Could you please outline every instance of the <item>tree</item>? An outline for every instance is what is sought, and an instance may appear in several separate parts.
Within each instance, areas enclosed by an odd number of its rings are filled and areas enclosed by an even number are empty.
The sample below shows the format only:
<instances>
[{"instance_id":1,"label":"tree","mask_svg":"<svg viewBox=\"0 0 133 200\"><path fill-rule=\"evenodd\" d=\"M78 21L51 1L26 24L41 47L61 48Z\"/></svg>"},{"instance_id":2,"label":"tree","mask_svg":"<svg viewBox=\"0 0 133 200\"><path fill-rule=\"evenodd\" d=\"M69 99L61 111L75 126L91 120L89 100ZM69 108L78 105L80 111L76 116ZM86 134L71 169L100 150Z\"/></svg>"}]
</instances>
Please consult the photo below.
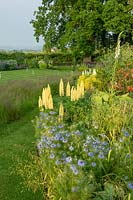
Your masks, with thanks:
<instances>
[{"instance_id":1,"label":"tree","mask_svg":"<svg viewBox=\"0 0 133 200\"><path fill-rule=\"evenodd\" d=\"M132 31L133 26L133 17L131 13L132 7L129 1L125 0L108 0L103 7L103 11L102 16L104 18L102 18L104 22L104 26L107 32L112 32L112 34L114 37L114 41L115 43L120 32L125 31L125 35L128 35L129 38L131 36L129 36Z\"/></svg>"},{"instance_id":2,"label":"tree","mask_svg":"<svg viewBox=\"0 0 133 200\"><path fill-rule=\"evenodd\" d=\"M82 54L84 56L94 54L95 50L104 46L109 46L111 41L115 42L115 37L119 32L124 31L131 32L132 26L131 4L128 4L128 1L124 0L81 0L42 0L42 4L34 14L35 18L31 22L33 26L34 30L34 34L38 42L40 36L42 36L45 42L45 48L50 49L48 48L56 47L62 49L69 47L76 53ZM109 34L110 31L113 34Z\"/></svg>"}]
</instances>

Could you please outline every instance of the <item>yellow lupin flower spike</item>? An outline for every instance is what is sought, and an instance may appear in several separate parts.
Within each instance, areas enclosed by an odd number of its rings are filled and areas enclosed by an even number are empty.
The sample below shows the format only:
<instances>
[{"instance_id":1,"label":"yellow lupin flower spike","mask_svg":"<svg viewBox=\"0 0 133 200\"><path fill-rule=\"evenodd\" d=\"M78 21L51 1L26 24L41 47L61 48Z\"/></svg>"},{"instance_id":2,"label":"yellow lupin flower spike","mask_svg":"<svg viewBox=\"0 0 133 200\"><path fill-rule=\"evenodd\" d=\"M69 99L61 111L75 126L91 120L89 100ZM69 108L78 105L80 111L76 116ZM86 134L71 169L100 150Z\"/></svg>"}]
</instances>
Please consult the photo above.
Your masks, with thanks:
<instances>
[{"instance_id":1,"label":"yellow lupin flower spike","mask_svg":"<svg viewBox=\"0 0 133 200\"><path fill-rule=\"evenodd\" d=\"M68 80L66 88L66 96L70 96L71 91L70 90L70 84Z\"/></svg>"},{"instance_id":2,"label":"yellow lupin flower spike","mask_svg":"<svg viewBox=\"0 0 133 200\"><path fill-rule=\"evenodd\" d=\"M64 96L64 84L62 79L60 80L59 89L59 94L60 96Z\"/></svg>"},{"instance_id":3,"label":"yellow lupin flower spike","mask_svg":"<svg viewBox=\"0 0 133 200\"><path fill-rule=\"evenodd\" d=\"M81 94L81 90L79 82L77 85L77 101L82 95Z\"/></svg>"},{"instance_id":4,"label":"yellow lupin flower spike","mask_svg":"<svg viewBox=\"0 0 133 200\"><path fill-rule=\"evenodd\" d=\"M46 101L46 88L44 89L43 87L42 96L42 102L45 107Z\"/></svg>"},{"instance_id":5,"label":"yellow lupin flower spike","mask_svg":"<svg viewBox=\"0 0 133 200\"><path fill-rule=\"evenodd\" d=\"M84 82L82 80L80 85L81 91L81 95L83 98L84 94Z\"/></svg>"},{"instance_id":6,"label":"yellow lupin flower spike","mask_svg":"<svg viewBox=\"0 0 133 200\"><path fill-rule=\"evenodd\" d=\"M60 103L59 112L59 121L63 120L64 112L64 108L62 102Z\"/></svg>"},{"instance_id":7,"label":"yellow lupin flower spike","mask_svg":"<svg viewBox=\"0 0 133 200\"><path fill-rule=\"evenodd\" d=\"M71 91L71 101L74 101L74 86L72 86Z\"/></svg>"},{"instance_id":8,"label":"yellow lupin flower spike","mask_svg":"<svg viewBox=\"0 0 133 200\"><path fill-rule=\"evenodd\" d=\"M40 105L42 100L42 107L43 106L44 106L46 110L47 109L53 109L53 101L51 91L49 83L48 86L44 89L43 87L42 95L42 99L40 102Z\"/></svg>"},{"instance_id":9,"label":"yellow lupin flower spike","mask_svg":"<svg viewBox=\"0 0 133 200\"><path fill-rule=\"evenodd\" d=\"M48 95L49 97L51 93L51 89L49 84L48 83L47 90Z\"/></svg>"},{"instance_id":10,"label":"yellow lupin flower spike","mask_svg":"<svg viewBox=\"0 0 133 200\"><path fill-rule=\"evenodd\" d=\"M49 99L49 103L48 107L49 109L53 109L53 102L52 95L50 93Z\"/></svg>"},{"instance_id":11,"label":"yellow lupin flower spike","mask_svg":"<svg viewBox=\"0 0 133 200\"><path fill-rule=\"evenodd\" d=\"M43 111L43 105L42 100L40 95L39 97L38 104L40 111Z\"/></svg>"}]
</instances>

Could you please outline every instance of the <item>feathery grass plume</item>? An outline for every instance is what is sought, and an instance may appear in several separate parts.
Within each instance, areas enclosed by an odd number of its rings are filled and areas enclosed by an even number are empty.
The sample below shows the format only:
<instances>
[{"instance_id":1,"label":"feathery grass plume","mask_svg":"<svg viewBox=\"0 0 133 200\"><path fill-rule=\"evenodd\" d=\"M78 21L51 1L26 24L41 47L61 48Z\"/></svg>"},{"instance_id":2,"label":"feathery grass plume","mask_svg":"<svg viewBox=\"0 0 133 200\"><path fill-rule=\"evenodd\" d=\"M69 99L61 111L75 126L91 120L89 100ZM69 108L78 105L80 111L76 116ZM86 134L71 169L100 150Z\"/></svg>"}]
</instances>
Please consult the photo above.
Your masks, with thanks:
<instances>
[{"instance_id":1,"label":"feathery grass plume","mask_svg":"<svg viewBox=\"0 0 133 200\"><path fill-rule=\"evenodd\" d=\"M70 96L71 94L70 88L70 84L68 80L66 88L66 96Z\"/></svg>"},{"instance_id":2,"label":"feathery grass plume","mask_svg":"<svg viewBox=\"0 0 133 200\"><path fill-rule=\"evenodd\" d=\"M43 105L41 96L39 96L38 104L40 112L41 111L43 111Z\"/></svg>"},{"instance_id":3,"label":"feathery grass plume","mask_svg":"<svg viewBox=\"0 0 133 200\"><path fill-rule=\"evenodd\" d=\"M63 120L64 112L64 108L62 102L60 103L59 112L59 121L62 121Z\"/></svg>"},{"instance_id":4,"label":"feathery grass plume","mask_svg":"<svg viewBox=\"0 0 133 200\"><path fill-rule=\"evenodd\" d=\"M62 78L60 79L59 90L59 94L60 96L64 96L64 84Z\"/></svg>"}]
</instances>

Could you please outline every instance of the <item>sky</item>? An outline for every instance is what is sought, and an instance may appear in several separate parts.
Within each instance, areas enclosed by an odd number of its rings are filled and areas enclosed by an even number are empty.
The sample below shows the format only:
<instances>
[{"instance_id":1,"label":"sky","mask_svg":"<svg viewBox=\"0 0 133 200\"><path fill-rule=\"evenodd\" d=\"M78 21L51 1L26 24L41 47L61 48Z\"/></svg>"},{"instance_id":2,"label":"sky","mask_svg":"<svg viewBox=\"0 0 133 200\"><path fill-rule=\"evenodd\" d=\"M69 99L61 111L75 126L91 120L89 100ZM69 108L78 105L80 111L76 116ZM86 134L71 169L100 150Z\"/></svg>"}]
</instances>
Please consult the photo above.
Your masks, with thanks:
<instances>
[{"instance_id":1,"label":"sky","mask_svg":"<svg viewBox=\"0 0 133 200\"><path fill-rule=\"evenodd\" d=\"M30 24L30 20L33 19L33 14L36 9L37 11L38 6L41 5L41 0L0 0L0 48L3 47L10 47L15 49L20 48L26 48L39 47L43 45L43 41L42 41L38 44L35 39L33 35L34 33L32 25Z\"/></svg>"}]
</instances>

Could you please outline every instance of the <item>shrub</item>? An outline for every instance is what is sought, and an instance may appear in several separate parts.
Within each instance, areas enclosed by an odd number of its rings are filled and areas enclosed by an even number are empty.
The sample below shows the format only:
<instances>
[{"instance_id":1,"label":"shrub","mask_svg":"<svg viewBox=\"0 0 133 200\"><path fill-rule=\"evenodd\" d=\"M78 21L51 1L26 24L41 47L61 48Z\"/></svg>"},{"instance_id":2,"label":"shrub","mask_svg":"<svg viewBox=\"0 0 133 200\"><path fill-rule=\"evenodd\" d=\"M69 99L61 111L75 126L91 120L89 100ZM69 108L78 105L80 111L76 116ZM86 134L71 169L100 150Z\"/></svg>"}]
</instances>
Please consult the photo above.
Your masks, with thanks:
<instances>
[{"instance_id":1,"label":"shrub","mask_svg":"<svg viewBox=\"0 0 133 200\"><path fill-rule=\"evenodd\" d=\"M38 63L40 69L45 69L49 66L48 65L45 61L42 60L41 59Z\"/></svg>"},{"instance_id":2,"label":"shrub","mask_svg":"<svg viewBox=\"0 0 133 200\"><path fill-rule=\"evenodd\" d=\"M27 58L26 63L28 67L29 68L38 68L39 67L37 58L31 58L33 59L28 59Z\"/></svg>"},{"instance_id":3,"label":"shrub","mask_svg":"<svg viewBox=\"0 0 133 200\"><path fill-rule=\"evenodd\" d=\"M113 79L117 82L118 82L116 86L117 90L124 94L126 92L131 89L130 87L126 89L126 86L133 86L129 84L129 78L131 82L132 76L132 74L130 74L130 78L124 76L128 73L132 73L133 63L133 50L132 52L133 47L128 45L129 44L124 44L126 45L122 45L120 49L120 53L117 64L116 63L115 55L114 51L109 50L108 53L104 54L101 58L101 63L102 61L103 65L102 67L96 66L100 69L97 70L97 78L101 81L102 85L101 86L101 90L106 91L108 91L112 83L112 79ZM114 75L114 65L116 65L115 73ZM122 79L122 80L120 79L121 77Z\"/></svg>"},{"instance_id":4,"label":"shrub","mask_svg":"<svg viewBox=\"0 0 133 200\"><path fill-rule=\"evenodd\" d=\"M13 70L17 68L17 61L15 60L3 60L5 61L0 61L0 69L1 71L6 70Z\"/></svg>"},{"instance_id":5,"label":"shrub","mask_svg":"<svg viewBox=\"0 0 133 200\"><path fill-rule=\"evenodd\" d=\"M133 68L125 67L126 68L122 68L118 70L117 70L116 74L116 78L115 89L122 94L124 94L128 92L133 92Z\"/></svg>"}]
</instances>

